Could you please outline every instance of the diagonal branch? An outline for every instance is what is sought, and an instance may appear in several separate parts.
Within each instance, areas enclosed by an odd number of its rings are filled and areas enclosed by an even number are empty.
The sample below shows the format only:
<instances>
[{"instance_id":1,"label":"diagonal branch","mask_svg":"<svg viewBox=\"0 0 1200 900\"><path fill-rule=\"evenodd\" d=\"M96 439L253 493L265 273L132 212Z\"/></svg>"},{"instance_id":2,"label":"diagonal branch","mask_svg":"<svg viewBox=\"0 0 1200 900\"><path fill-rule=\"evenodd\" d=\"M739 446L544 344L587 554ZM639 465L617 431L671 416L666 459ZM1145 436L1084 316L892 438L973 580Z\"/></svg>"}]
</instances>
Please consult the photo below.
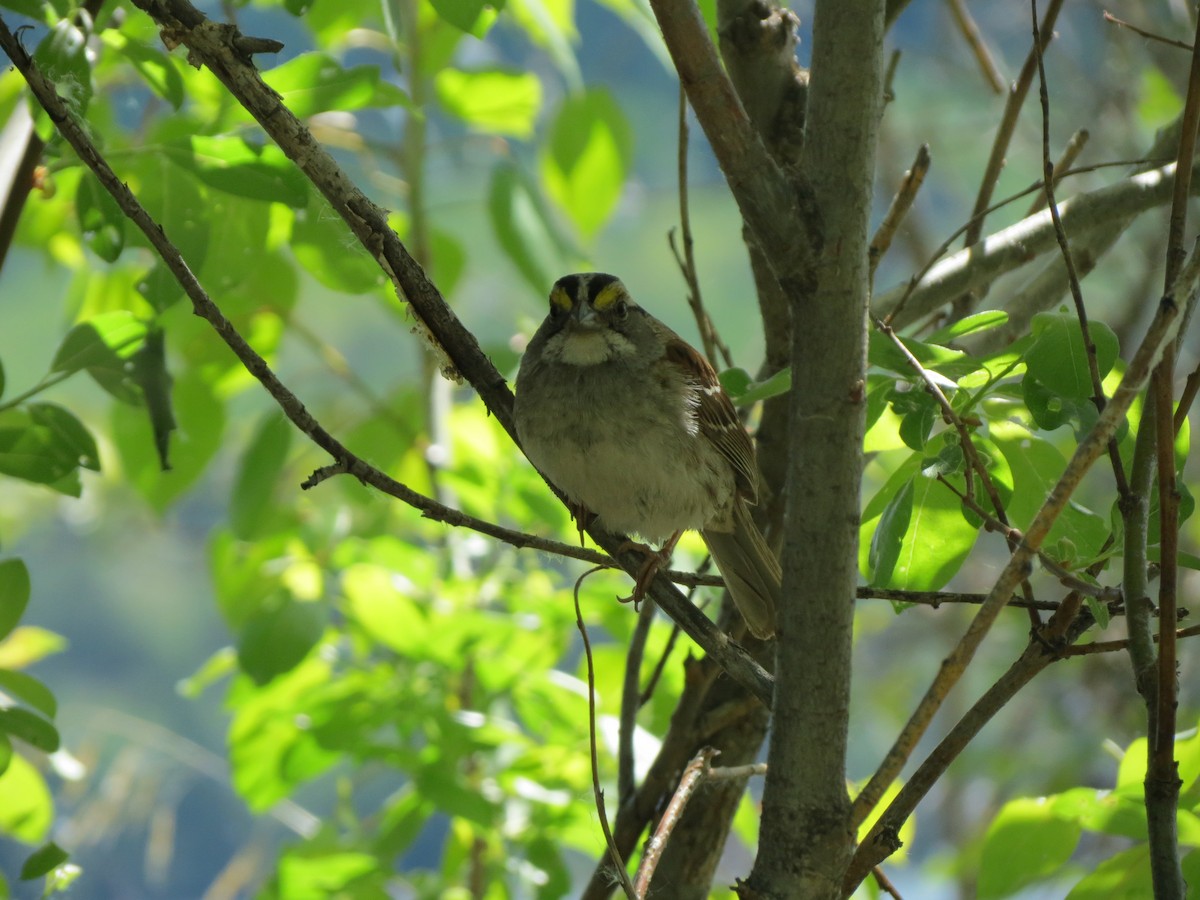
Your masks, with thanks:
<instances>
[{"instance_id":1,"label":"diagonal branch","mask_svg":"<svg viewBox=\"0 0 1200 900\"><path fill-rule=\"evenodd\" d=\"M1059 479L1032 522L959 643L941 665L939 672L880 766L854 802L851 821L856 829L878 804L888 786L895 780L927 729L933 717L975 653L986 634L1020 582L1028 575L1034 555L1088 470L1102 454L1169 343L1173 340L1178 326L1180 306L1175 299L1192 291L1200 272L1200 251L1194 249L1171 292L1163 297L1155 317L1133 357L1114 395L1087 435L1080 442Z\"/></svg>"}]
</instances>

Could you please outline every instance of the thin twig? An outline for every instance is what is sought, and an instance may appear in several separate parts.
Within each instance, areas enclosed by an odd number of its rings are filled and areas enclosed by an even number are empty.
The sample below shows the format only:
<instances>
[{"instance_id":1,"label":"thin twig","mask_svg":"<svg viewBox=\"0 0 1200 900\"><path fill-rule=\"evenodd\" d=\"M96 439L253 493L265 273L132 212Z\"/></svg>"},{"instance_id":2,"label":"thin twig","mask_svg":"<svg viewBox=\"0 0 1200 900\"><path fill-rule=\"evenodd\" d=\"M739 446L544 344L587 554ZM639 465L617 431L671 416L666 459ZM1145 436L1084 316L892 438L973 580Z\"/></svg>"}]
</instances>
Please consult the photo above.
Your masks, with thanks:
<instances>
[{"instance_id":1,"label":"thin twig","mask_svg":"<svg viewBox=\"0 0 1200 900\"><path fill-rule=\"evenodd\" d=\"M673 830L680 820L689 800L705 778L712 760L718 752L709 746L699 751L685 769L678 786L647 845L634 879L635 897L640 898L646 897L655 870Z\"/></svg>"},{"instance_id":2,"label":"thin twig","mask_svg":"<svg viewBox=\"0 0 1200 900\"><path fill-rule=\"evenodd\" d=\"M210 22L185 0L135 0L136 5L153 14L173 42L188 44L193 61L206 63L318 188L394 282L420 318L430 344L446 354L447 375L467 377L501 425L517 441L512 414L512 396L507 384L389 227L384 213L358 190L235 46L236 29ZM422 497L359 459L324 429L237 331L209 297L174 246L100 154L93 141L0 18L0 46L21 73L54 124L163 259L192 302L195 313L209 322L246 368L261 383L293 423L336 461L309 477L312 484L332 474L346 473L377 489L420 508ZM773 680L764 669L692 605L663 577L656 577L649 590L660 607L733 678L770 706ZM632 550L622 551L623 538L594 530L591 535L628 573L636 575L644 564L644 556Z\"/></svg>"},{"instance_id":3,"label":"thin twig","mask_svg":"<svg viewBox=\"0 0 1200 900\"><path fill-rule=\"evenodd\" d=\"M574 606L576 614L576 624L582 638L587 669L590 755L593 791L598 818L608 847L615 875L630 900L639 896L635 891L612 834L605 810L604 797L599 778L598 743L596 724L595 678L592 651L587 629L582 616L580 601L580 590L583 580L598 569L593 568L585 572L577 579L573 592Z\"/></svg>"},{"instance_id":4,"label":"thin twig","mask_svg":"<svg viewBox=\"0 0 1200 900\"><path fill-rule=\"evenodd\" d=\"M1057 161L1053 164L1050 184L1052 188L1057 188L1063 177L1084 149L1090 137L1090 132L1086 129L1079 129L1069 139ZM1043 189L1040 195L1035 197L1026 214L1026 218L1046 208L1046 193Z\"/></svg>"},{"instance_id":5,"label":"thin twig","mask_svg":"<svg viewBox=\"0 0 1200 900\"><path fill-rule=\"evenodd\" d=\"M889 804L855 852L843 885L844 895L849 896L863 879L880 863L900 847L899 830L920 802L988 722L1041 671L1063 656L1062 648L1068 647L1084 633L1092 621L1090 616L1077 616L1078 605L1072 601L1064 604L1037 633L1014 663L970 708L922 762Z\"/></svg>"},{"instance_id":6,"label":"thin twig","mask_svg":"<svg viewBox=\"0 0 1200 900\"><path fill-rule=\"evenodd\" d=\"M881 891L888 894L897 900L904 900L898 890L879 866L875 866L872 870L872 874L875 879L877 884Z\"/></svg>"},{"instance_id":7,"label":"thin twig","mask_svg":"<svg viewBox=\"0 0 1200 900\"><path fill-rule=\"evenodd\" d=\"M1004 92L1006 82L993 55L984 41L980 29L968 10L964 0L947 0L953 17L963 37L972 51L983 75L994 93L999 94Z\"/></svg>"},{"instance_id":8,"label":"thin twig","mask_svg":"<svg viewBox=\"0 0 1200 900\"><path fill-rule=\"evenodd\" d=\"M1049 147L1050 119L1049 95L1042 49L1043 45L1037 18L1036 0L1031 0L1031 12L1034 48L1036 57L1041 111L1043 176L1044 192L1054 227L1054 231L1067 272L1070 291L1081 330L1092 388L1092 401L1098 412L1102 412L1106 401L1099 369L1096 346L1091 336L1087 312L1077 271L1054 193L1054 170ZM1119 496L1127 496L1129 488L1119 451L1115 439L1109 443L1108 452ZM1176 192L1179 186L1182 177L1176 177Z\"/></svg>"},{"instance_id":9,"label":"thin twig","mask_svg":"<svg viewBox=\"0 0 1200 900\"><path fill-rule=\"evenodd\" d=\"M1164 297L1146 335L1134 354L1114 395L1091 429L1079 443L1058 481L1026 530L1020 545L1005 566L963 637L942 664L936 677L873 776L853 803L849 827L857 828L879 802L887 788L899 774L952 687L956 684L1000 612L1008 602L1015 589L1028 575L1032 559L1080 483L1123 421L1130 406L1145 384L1166 343L1174 339L1180 309L1174 296L1187 292L1200 273L1200 253L1194 250L1171 293Z\"/></svg>"},{"instance_id":10,"label":"thin twig","mask_svg":"<svg viewBox=\"0 0 1200 900\"><path fill-rule=\"evenodd\" d=\"M1062 655L1067 657L1082 656L1124 651L1128 649L1130 642L1128 638L1106 641L1099 641L1071 647L1064 650ZM1174 635L1177 640L1181 640L1195 636L1200 635L1200 623L1187 628L1175 630ZM1160 634L1155 634L1152 639L1157 644L1160 640Z\"/></svg>"},{"instance_id":11,"label":"thin twig","mask_svg":"<svg viewBox=\"0 0 1200 900\"><path fill-rule=\"evenodd\" d=\"M911 207L929 169L931 161L928 144L922 144L910 169L906 171L889 208L870 243L868 253L869 264L872 280L879 262L888 250L901 223Z\"/></svg>"},{"instance_id":12,"label":"thin twig","mask_svg":"<svg viewBox=\"0 0 1200 900\"><path fill-rule=\"evenodd\" d=\"M900 313L919 288L928 290L928 283L947 280L940 270L947 268L965 269L968 263L974 265L987 256L976 251L962 250L943 260L956 240L993 212L1027 196L1044 191L1043 183L1039 181L1003 199L971 217L946 238L902 288L893 288L875 298L876 313L886 313L884 321L899 326L928 312L952 298L945 295L960 290L957 282L939 290L933 301L922 301L918 310L901 320ZM1142 199L1132 209L1133 215L1161 202L1159 198L1168 179L1174 177L1174 162L1157 169L1140 172L1117 184L1075 196L1061 203L1063 216L1084 204L1102 208L1120 199L1121 207L1125 207L1125 194ZM1035 245L1033 224L1046 229L1046 238L1053 240L1049 215L1036 214L990 236L987 243L995 243L998 250L1006 252L1009 244L1020 245L1012 264L997 271L997 275L1028 261L1029 256L1045 251ZM1114 167L1124 167L1145 164L1148 160L1124 160L1079 167L1057 174L1060 182L1067 177ZM1103 216L1102 209L1089 209L1088 216L1096 218Z\"/></svg>"},{"instance_id":13,"label":"thin twig","mask_svg":"<svg viewBox=\"0 0 1200 900\"><path fill-rule=\"evenodd\" d=\"M1104 20L1119 27L1127 29L1145 38L1172 46L1183 50L1192 51L1193 45L1151 32L1111 15L1108 11L1103 11Z\"/></svg>"},{"instance_id":14,"label":"thin twig","mask_svg":"<svg viewBox=\"0 0 1200 900\"><path fill-rule=\"evenodd\" d=\"M635 771L634 738L637 714L640 707L640 675L646 644L654 617L655 605L650 597L642 601L626 658L621 700L618 734L618 804L623 803L635 792Z\"/></svg>"},{"instance_id":15,"label":"thin twig","mask_svg":"<svg viewBox=\"0 0 1200 900\"><path fill-rule=\"evenodd\" d=\"M669 233L669 243L688 288L687 300L694 316L707 360L716 368L722 359L726 367L732 366L732 358L728 348L721 340L703 302L695 260L689 208L688 161L689 132L687 122L687 96L681 83L679 93L679 103L677 149L678 188L682 252L676 247L673 231Z\"/></svg>"},{"instance_id":16,"label":"thin twig","mask_svg":"<svg viewBox=\"0 0 1200 900\"><path fill-rule=\"evenodd\" d=\"M1041 47L1031 47L1017 79L1011 87L981 182L972 214L972 223L964 238L964 247L970 247L977 243L982 233L985 214L1002 170L1021 109L1036 72L1037 57ZM1050 36L1064 0L1051 0L1044 17L1041 29L1042 35ZM966 310L968 304L958 301L956 312L960 314Z\"/></svg>"}]
</instances>

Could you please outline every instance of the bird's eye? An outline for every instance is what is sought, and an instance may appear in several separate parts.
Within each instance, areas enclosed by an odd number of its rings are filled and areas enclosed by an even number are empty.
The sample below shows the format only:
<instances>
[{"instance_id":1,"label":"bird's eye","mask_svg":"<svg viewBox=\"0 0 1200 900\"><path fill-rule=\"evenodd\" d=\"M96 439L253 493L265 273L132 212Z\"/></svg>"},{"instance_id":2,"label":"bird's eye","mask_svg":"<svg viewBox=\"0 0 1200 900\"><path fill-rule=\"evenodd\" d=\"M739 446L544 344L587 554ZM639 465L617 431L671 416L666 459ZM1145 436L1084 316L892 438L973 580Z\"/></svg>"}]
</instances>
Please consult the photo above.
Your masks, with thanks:
<instances>
[{"instance_id":1,"label":"bird's eye","mask_svg":"<svg viewBox=\"0 0 1200 900\"><path fill-rule=\"evenodd\" d=\"M627 301L623 299L619 299L614 306L614 311L617 318L624 321L628 314L628 305Z\"/></svg>"}]
</instances>

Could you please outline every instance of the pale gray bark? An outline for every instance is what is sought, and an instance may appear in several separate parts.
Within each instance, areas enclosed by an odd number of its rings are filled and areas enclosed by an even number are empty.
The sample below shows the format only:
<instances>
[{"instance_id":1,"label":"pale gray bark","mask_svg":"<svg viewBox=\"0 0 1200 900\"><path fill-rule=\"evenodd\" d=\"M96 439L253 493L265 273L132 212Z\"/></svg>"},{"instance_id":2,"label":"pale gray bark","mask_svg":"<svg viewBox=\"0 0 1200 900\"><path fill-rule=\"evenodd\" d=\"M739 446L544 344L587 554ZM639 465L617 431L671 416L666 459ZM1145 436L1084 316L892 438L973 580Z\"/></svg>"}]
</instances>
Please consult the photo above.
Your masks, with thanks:
<instances>
[{"instance_id":1,"label":"pale gray bark","mask_svg":"<svg viewBox=\"0 0 1200 900\"><path fill-rule=\"evenodd\" d=\"M884 3L880 0L817 0L803 167L814 194L825 246L816 263L815 289L810 296L791 296L794 323L792 425L784 557L784 589L791 602L780 611L774 716L764 797L760 852L748 886L764 897L836 898L841 896L842 879L853 848L845 774L854 592L856 584L867 321L869 219L883 81Z\"/></svg>"}]
</instances>

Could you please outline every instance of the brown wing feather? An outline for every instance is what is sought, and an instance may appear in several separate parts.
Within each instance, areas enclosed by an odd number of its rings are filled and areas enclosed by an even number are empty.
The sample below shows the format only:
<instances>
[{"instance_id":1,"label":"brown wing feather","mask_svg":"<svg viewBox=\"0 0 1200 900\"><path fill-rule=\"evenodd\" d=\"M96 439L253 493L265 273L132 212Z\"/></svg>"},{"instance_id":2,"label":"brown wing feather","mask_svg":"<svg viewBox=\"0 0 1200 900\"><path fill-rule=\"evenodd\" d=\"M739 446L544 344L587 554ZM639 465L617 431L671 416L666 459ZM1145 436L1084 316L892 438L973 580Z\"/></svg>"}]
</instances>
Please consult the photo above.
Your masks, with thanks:
<instances>
[{"instance_id":1,"label":"brown wing feather","mask_svg":"<svg viewBox=\"0 0 1200 900\"><path fill-rule=\"evenodd\" d=\"M739 490L746 501L753 503L757 501L757 469L753 445L738 416L730 398L721 386L715 370L702 355L678 336L673 336L667 341L665 355L668 360L686 370L689 378L697 387L699 398L697 418L701 430L718 448L733 466Z\"/></svg>"}]
</instances>

